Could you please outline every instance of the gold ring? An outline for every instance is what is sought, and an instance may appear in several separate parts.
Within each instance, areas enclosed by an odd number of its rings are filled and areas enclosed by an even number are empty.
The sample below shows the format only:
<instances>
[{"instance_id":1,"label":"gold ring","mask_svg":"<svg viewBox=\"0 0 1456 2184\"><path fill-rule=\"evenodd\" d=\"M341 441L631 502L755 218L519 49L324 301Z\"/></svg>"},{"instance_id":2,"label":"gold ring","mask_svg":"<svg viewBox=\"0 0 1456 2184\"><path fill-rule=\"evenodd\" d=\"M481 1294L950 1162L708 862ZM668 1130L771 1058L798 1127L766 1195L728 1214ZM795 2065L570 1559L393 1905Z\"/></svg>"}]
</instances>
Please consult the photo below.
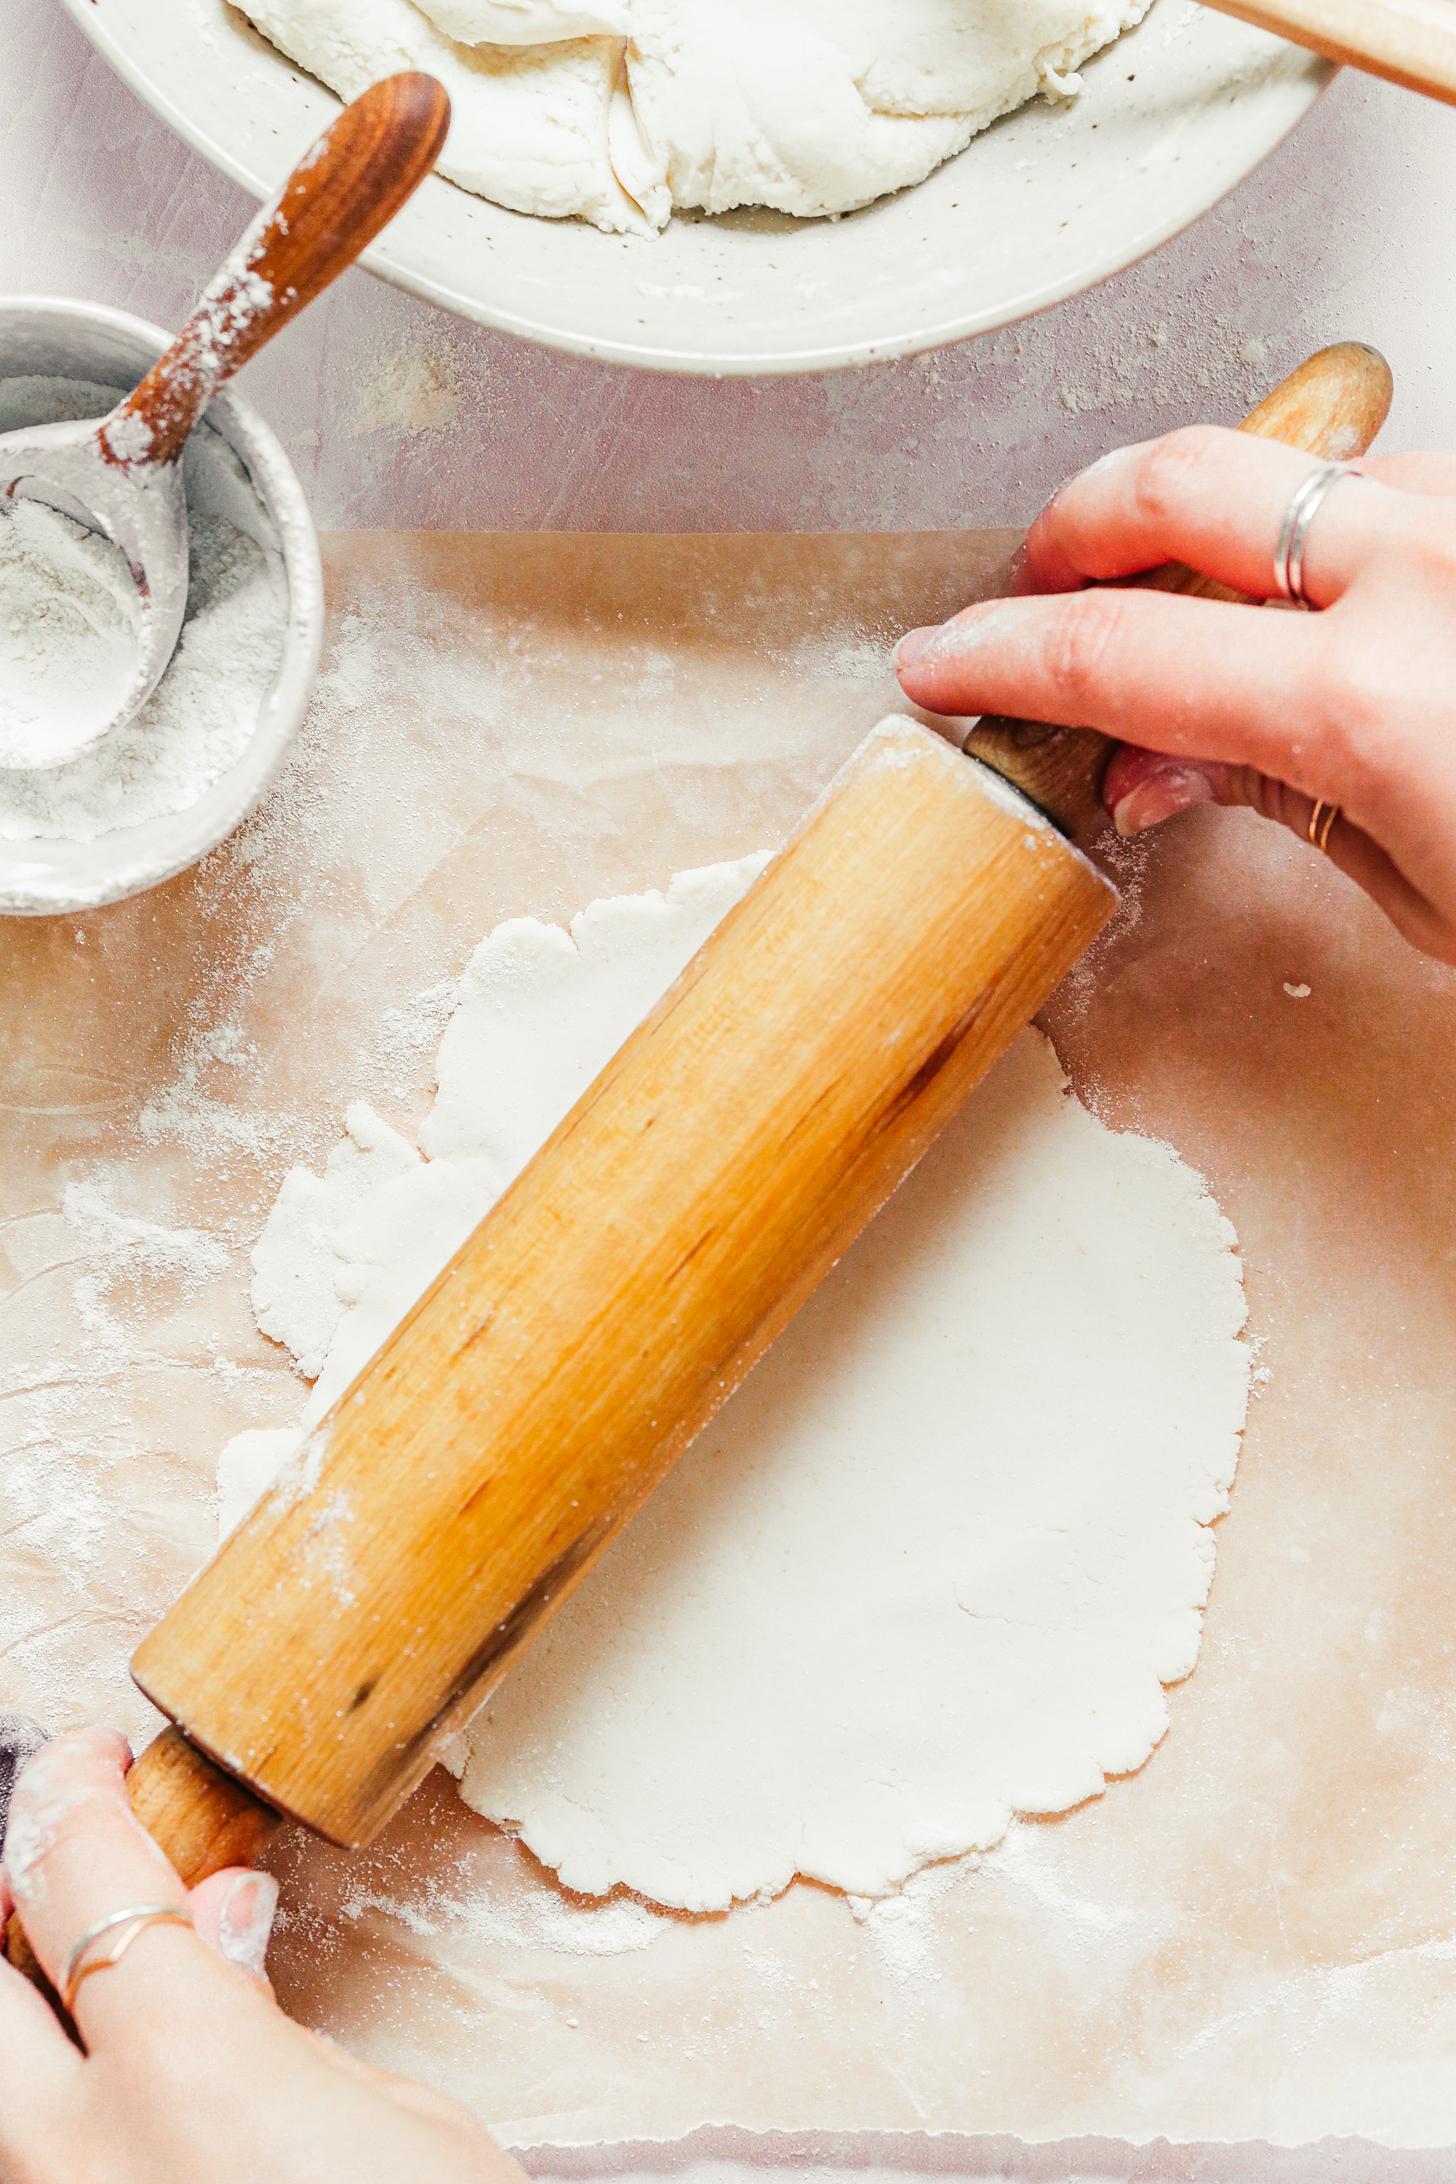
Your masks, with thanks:
<instances>
[{"instance_id":1,"label":"gold ring","mask_svg":"<svg viewBox=\"0 0 1456 2184\"><path fill-rule=\"evenodd\" d=\"M122 1910L98 1921L84 1932L72 1949L66 1963L61 1987L63 2006L68 2016L74 2016L74 2003L79 1987L93 1974L118 1964L141 1933L152 1925L169 1924L192 1928L193 1922L190 1910L174 1905L141 1905ZM113 1932L117 1936L109 1950L89 1961L88 1954L97 1943Z\"/></svg>"},{"instance_id":2,"label":"gold ring","mask_svg":"<svg viewBox=\"0 0 1456 2184\"><path fill-rule=\"evenodd\" d=\"M1341 816L1340 806L1320 798L1313 806L1307 830L1307 840L1323 854L1328 854L1328 847L1333 828Z\"/></svg>"}]
</instances>

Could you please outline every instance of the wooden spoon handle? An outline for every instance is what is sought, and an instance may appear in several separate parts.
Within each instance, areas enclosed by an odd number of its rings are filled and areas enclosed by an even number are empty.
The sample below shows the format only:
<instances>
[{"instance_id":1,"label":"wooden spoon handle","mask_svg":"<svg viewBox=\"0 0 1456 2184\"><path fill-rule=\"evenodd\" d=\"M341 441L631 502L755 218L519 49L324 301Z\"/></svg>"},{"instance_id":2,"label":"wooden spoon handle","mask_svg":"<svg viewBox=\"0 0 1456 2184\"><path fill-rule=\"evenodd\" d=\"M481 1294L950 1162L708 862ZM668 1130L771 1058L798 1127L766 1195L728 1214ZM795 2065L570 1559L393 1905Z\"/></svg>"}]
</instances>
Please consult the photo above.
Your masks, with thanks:
<instances>
[{"instance_id":1,"label":"wooden spoon handle","mask_svg":"<svg viewBox=\"0 0 1456 2184\"><path fill-rule=\"evenodd\" d=\"M448 132L451 105L443 87L428 75L404 72L375 85L350 106L299 162L274 204L261 213L203 295L190 320L162 358L100 429L101 446L108 459L126 469L174 461L218 388L356 260L431 172Z\"/></svg>"},{"instance_id":2,"label":"wooden spoon handle","mask_svg":"<svg viewBox=\"0 0 1456 2184\"><path fill-rule=\"evenodd\" d=\"M1283 382L1243 423L1242 431L1286 443L1330 462L1349 460L1369 451L1388 416L1394 390L1390 368L1379 352L1362 344L1343 343L1320 352ZM1100 789L1116 741L1091 729L1072 729L989 716L977 723L964 748L1015 784L1075 840L1086 841L1106 824ZM1136 581L1138 586L1228 601L1238 596L1188 568L1166 567Z\"/></svg>"},{"instance_id":3,"label":"wooden spoon handle","mask_svg":"<svg viewBox=\"0 0 1456 2184\"><path fill-rule=\"evenodd\" d=\"M1204 4L1332 59L1451 104L1456 104L1456 10L1449 0L1204 0Z\"/></svg>"}]
</instances>

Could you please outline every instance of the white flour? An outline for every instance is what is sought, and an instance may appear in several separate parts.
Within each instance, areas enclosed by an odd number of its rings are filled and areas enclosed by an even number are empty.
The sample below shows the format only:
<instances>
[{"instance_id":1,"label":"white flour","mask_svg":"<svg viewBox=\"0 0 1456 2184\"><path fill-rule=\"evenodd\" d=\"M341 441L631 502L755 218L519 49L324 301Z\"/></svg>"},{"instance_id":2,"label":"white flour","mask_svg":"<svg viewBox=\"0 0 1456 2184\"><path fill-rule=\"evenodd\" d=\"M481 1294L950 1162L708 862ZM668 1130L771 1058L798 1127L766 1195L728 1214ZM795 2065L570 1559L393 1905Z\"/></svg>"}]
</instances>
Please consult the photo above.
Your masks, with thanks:
<instances>
[{"instance_id":1,"label":"white flour","mask_svg":"<svg viewBox=\"0 0 1456 2184\"><path fill-rule=\"evenodd\" d=\"M134 666L140 635L140 598L123 556L109 541L38 501L21 499L0 514L0 768L61 755L86 742L108 717Z\"/></svg>"},{"instance_id":2,"label":"white flour","mask_svg":"<svg viewBox=\"0 0 1456 2184\"><path fill-rule=\"evenodd\" d=\"M253 733L260 707L281 661L287 622L287 586L273 531L237 459L219 436L202 426L194 435L186 459L190 530L188 611L179 648L159 688L134 721L70 763L40 773L4 770L7 735L36 748L38 708L45 708L61 738L73 737L75 720L125 678L135 654L126 618L136 603L118 556L101 541L34 503L0 523L0 837L13 840L66 838L82 841L192 806L237 762ZM59 379L14 378L0 382L0 431L102 414L115 404L116 389Z\"/></svg>"}]
</instances>

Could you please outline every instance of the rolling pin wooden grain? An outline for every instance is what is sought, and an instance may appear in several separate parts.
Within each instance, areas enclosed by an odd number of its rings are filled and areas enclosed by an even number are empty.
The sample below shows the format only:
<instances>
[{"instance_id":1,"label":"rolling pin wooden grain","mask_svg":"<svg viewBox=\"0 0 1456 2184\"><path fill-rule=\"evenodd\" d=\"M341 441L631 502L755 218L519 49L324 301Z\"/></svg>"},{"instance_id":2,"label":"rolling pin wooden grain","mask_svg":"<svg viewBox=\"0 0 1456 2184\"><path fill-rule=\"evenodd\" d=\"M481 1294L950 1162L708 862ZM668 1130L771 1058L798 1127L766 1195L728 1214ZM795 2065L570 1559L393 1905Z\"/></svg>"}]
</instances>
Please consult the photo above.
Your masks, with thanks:
<instances>
[{"instance_id":1,"label":"rolling pin wooden grain","mask_svg":"<svg viewBox=\"0 0 1456 2184\"><path fill-rule=\"evenodd\" d=\"M1047 812L1075 834L1092 815L1108 745L1086 734L989 724L970 741L989 767L908 718L879 728L841 772L802 826L300 1451L295 1461L138 1651L136 1681L174 1721L131 1771L132 1805L188 1881L257 1855L280 1812L347 1846L367 1842L426 1772L439 1737L460 1726L874 1214L1113 913L1115 890ZM1329 457L1369 445L1389 406L1390 376L1374 352L1349 345L1312 360L1248 424Z\"/></svg>"},{"instance_id":2,"label":"rolling pin wooden grain","mask_svg":"<svg viewBox=\"0 0 1456 2184\"><path fill-rule=\"evenodd\" d=\"M1450 104L1456 104L1456 7L1451 0L1203 0L1204 5L1275 34L1339 63L1346 64Z\"/></svg>"}]
</instances>

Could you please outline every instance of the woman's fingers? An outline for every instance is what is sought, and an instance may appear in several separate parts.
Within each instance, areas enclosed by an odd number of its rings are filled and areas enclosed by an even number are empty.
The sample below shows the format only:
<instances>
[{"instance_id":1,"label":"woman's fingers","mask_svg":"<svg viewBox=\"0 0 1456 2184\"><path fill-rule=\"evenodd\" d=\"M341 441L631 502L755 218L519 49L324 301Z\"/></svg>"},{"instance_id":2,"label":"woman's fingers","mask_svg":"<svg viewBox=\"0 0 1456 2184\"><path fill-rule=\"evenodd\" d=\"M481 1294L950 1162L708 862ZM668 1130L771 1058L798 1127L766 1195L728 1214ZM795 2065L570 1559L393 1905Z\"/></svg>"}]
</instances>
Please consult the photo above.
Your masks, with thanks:
<instances>
[{"instance_id":1,"label":"woman's fingers","mask_svg":"<svg viewBox=\"0 0 1456 2184\"><path fill-rule=\"evenodd\" d=\"M1362 458L1352 466L1363 476L1372 478L1398 491L1414 494L1424 498L1456 498L1456 456L1439 454L1403 452Z\"/></svg>"},{"instance_id":2,"label":"woman's fingers","mask_svg":"<svg viewBox=\"0 0 1456 2184\"><path fill-rule=\"evenodd\" d=\"M1334 618L1267 614L1252 608L1153 592L1094 590L1070 595L1001 601L969 610L938 630L913 632L901 645L898 670L908 697L933 711L956 716L996 713L1101 731L1144 747L1115 757L1103 791L1121 831L1136 832L1198 802L1244 804L1305 833L1317 798L1368 816L1372 781L1381 771L1382 745L1399 732L1399 716L1344 695L1326 649ZM1331 861L1369 891L1413 944L1448 956L1452 940L1426 898L1371 835L1343 814L1325 844Z\"/></svg>"},{"instance_id":3,"label":"woman's fingers","mask_svg":"<svg viewBox=\"0 0 1456 2184\"><path fill-rule=\"evenodd\" d=\"M1068 592L1094 581L1120 580L1177 562L1253 599L1278 597L1276 558L1284 522L1300 487L1319 466L1308 454L1252 436L1210 427L1194 427L1112 454L1066 485L1033 525L1018 560L1017 590L1030 593ZM1309 599L1319 607L1334 603L1404 518L1399 498L1369 472L1340 484L1323 503L1309 541L1305 577Z\"/></svg>"},{"instance_id":4,"label":"woman's fingers","mask_svg":"<svg viewBox=\"0 0 1456 2184\"><path fill-rule=\"evenodd\" d=\"M1412 944L1437 951L1445 937L1430 904L1399 870L1383 847L1336 809L1255 768L1178 759L1130 745L1115 751L1104 779L1103 797L1120 835L1133 837L1199 804L1215 803L1226 808L1245 807L1295 833L1370 894Z\"/></svg>"},{"instance_id":5,"label":"woman's fingers","mask_svg":"<svg viewBox=\"0 0 1456 2184\"><path fill-rule=\"evenodd\" d=\"M131 1756L123 1738L107 1730L86 1730L58 1739L36 1755L20 1776L12 1800L5 1855L8 1877L27 1936L53 1986L62 1992L71 1953L82 1936L100 1921L131 1908L166 1906L187 1913L187 1892L173 1868L132 1815L123 1783ZM199 2004L198 1972L211 1964L190 1928L159 1923L141 1932L120 1963L85 1980L78 1994L74 2016L88 2048L113 2029L166 2016L182 2024Z\"/></svg>"},{"instance_id":6,"label":"woman's fingers","mask_svg":"<svg viewBox=\"0 0 1456 2184\"><path fill-rule=\"evenodd\" d=\"M26 2162L46 2151L54 2158L56 2147L56 2122L82 2064L45 2001L23 1976L4 1961L0 1952L0 2176L29 2173ZM5 1871L0 1867L0 1938L16 1908Z\"/></svg>"},{"instance_id":7,"label":"woman's fingers","mask_svg":"<svg viewBox=\"0 0 1456 2184\"><path fill-rule=\"evenodd\" d=\"M16 1907L6 1872L0 1867L0 2145L3 2145L3 2126L13 2101L19 2098L25 2080L21 2070L22 2060L28 2069L45 2062L47 2067L58 2070L76 2055L38 1989L3 1959L3 1936Z\"/></svg>"},{"instance_id":8,"label":"woman's fingers","mask_svg":"<svg viewBox=\"0 0 1456 2184\"><path fill-rule=\"evenodd\" d=\"M1243 765L1285 777L1292 771L1311 794L1344 792L1328 778L1316 722L1301 736L1309 689L1317 686L1317 623L1308 617L1269 615L1245 607L1150 592L1095 590L1067 596L1000 601L972 608L937 630L911 632L896 658L902 687L915 703L953 717L993 713L1106 732L1165 752Z\"/></svg>"}]
</instances>

